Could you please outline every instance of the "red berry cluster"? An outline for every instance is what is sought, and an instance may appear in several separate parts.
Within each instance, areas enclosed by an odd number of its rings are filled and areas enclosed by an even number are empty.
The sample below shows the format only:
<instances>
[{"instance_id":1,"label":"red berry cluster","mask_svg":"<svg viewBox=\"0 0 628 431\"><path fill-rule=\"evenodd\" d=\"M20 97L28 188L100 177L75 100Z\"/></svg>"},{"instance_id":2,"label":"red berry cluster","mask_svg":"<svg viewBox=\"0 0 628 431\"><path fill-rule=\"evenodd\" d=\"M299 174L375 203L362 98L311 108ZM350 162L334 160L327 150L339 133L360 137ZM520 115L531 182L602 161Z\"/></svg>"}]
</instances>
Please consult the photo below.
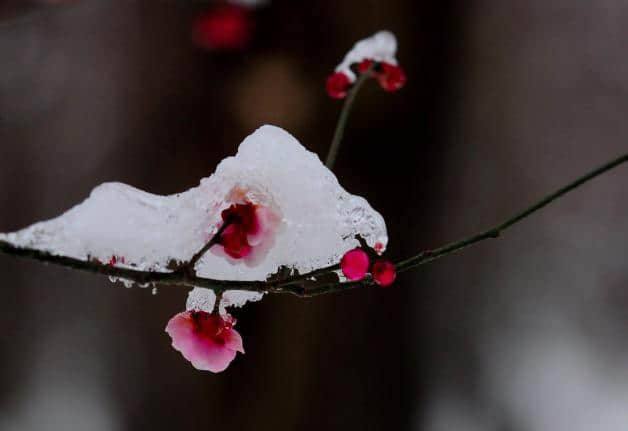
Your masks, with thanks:
<instances>
[{"instance_id":1,"label":"red berry cluster","mask_svg":"<svg viewBox=\"0 0 628 431\"><path fill-rule=\"evenodd\" d=\"M406 77L404 70L401 66L383 62L375 62L371 59L363 59L357 66L358 73L363 74L368 72L370 76L377 80L379 84L385 91L392 92L397 91L405 85ZM335 99L341 99L345 97L352 84L348 76L342 72L334 72L328 78L326 84L326 89L329 96Z\"/></svg>"},{"instance_id":2,"label":"red berry cluster","mask_svg":"<svg viewBox=\"0 0 628 431\"><path fill-rule=\"evenodd\" d=\"M370 268L371 275L376 283L383 287L391 285L394 281L396 277L396 269L394 264L386 260L378 259L371 266L371 260L368 253L359 247L345 253L340 263L341 269L347 279L354 281L363 279Z\"/></svg>"}]
</instances>

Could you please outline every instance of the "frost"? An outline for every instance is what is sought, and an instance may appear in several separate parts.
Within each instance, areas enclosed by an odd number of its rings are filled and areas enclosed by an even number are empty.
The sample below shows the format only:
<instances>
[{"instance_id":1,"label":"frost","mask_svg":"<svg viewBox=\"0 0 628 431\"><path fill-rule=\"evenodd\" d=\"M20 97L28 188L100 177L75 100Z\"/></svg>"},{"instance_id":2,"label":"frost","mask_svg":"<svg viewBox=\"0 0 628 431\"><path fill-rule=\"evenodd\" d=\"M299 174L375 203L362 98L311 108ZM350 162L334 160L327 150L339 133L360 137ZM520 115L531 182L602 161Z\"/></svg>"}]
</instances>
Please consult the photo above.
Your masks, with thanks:
<instances>
[{"instance_id":1,"label":"frost","mask_svg":"<svg viewBox=\"0 0 628 431\"><path fill-rule=\"evenodd\" d=\"M365 59L370 59L379 62L384 62L389 64L396 65L397 63L395 56L397 48L397 43L395 35L388 31L379 31L372 36L358 41L353 47L345 56L342 62L336 67L335 71L343 73L348 76L351 82L355 81L356 77L351 68L351 64L359 63Z\"/></svg>"},{"instance_id":2,"label":"frost","mask_svg":"<svg viewBox=\"0 0 628 431\"><path fill-rule=\"evenodd\" d=\"M272 243L262 258L253 263L227 258L214 253L206 253L195 266L198 277L234 280L264 280L283 266L296 269L301 273L338 262L346 251L360 245L354 236L359 233L372 248L379 242L385 248L387 241L385 221L363 198L349 194L340 186L334 174L323 165L317 155L308 151L286 131L274 126L262 126L242 142L236 156L224 159L210 177L202 179L199 186L178 194L166 196L153 195L121 183L105 183L95 188L86 200L55 219L38 223L14 233L0 234L0 238L17 246L47 251L53 254L106 263L117 255L116 266L163 272L170 271L169 263L188 261L208 240L221 224L221 211L243 196L249 201L274 208L281 217L279 227L273 236ZM248 300L259 300L262 295L254 292L231 291L224 294L224 305L241 305Z\"/></svg>"}]
</instances>

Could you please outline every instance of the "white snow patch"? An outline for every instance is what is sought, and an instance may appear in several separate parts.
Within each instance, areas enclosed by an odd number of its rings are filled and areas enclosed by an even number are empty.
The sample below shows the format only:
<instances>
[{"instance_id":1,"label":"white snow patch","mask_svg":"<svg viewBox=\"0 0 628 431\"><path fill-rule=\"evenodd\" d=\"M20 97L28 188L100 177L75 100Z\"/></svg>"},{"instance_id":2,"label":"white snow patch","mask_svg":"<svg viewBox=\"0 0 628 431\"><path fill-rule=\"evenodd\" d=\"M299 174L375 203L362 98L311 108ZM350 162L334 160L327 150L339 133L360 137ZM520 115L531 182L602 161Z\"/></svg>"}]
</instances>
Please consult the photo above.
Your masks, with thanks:
<instances>
[{"instance_id":1,"label":"white snow patch","mask_svg":"<svg viewBox=\"0 0 628 431\"><path fill-rule=\"evenodd\" d=\"M388 241L384 219L361 197L349 194L341 187L333 173L323 165L316 154L308 151L293 137L281 128L266 125L260 128L242 142L236 156L224 159L210 177L202 179L199 186L178 194L166 196L154 195L121 183L105 183L95 188L86 200L55 219L37 223L17 232L0 235L0 239L21 247L38 249L83 260L95 258L106 264L113 255L117 256L117 265L145 270L167 272L170 260L187 261L205 244L221 223L220 212L232 204L229 200L235 190L247 190L247 200L277 208L282 218L273 243L261 260L249 264L208 253L195 265L199 277L233 280L264 280L281 266L296 268L301 273L338 262L344 253L359 244L353 236L360 234L372 248L378 241L385 247ZM225 305L241 305L248 300L259 300L263 295L253 292L231 292L224 294Z\"/></svg>"},{"instance_id":2,"label":"white snow patch","mask_svg":"<svg viewBox=\"0 0 628 431\"><path fill-rule=\"evenodd\" d=\"M345 56L342 62L336 67L335 71L343 73L348 76L351 82L355 81L356 77L351 69L351 65L358 63L365 59L370 59L379 62L383 62L395 65L397 64L396 56L397 44L395 35L388 31L379 31L372 36L358 41L353 47Z\"/></svg>"}]
</instances>

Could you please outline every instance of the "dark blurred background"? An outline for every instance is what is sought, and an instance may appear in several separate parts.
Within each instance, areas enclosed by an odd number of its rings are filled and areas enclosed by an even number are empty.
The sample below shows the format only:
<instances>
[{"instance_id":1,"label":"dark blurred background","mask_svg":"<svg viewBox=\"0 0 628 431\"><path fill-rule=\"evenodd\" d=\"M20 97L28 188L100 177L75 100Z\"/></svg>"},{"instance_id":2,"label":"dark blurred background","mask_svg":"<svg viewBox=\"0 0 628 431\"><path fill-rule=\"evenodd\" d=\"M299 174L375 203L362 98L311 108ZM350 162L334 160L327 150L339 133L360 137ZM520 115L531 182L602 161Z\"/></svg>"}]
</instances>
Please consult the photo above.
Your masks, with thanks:
<instances>
[{"instance_id":1,"label":"dark blurred background","mask_svg":"<svg viewBox=\"0 0 628 431\"><path fill-rule=\"evenodd\" d=\"M191 30L196 16L216 4L202 1L108 0L40 1L0 0L0 231L10 231L56 215L85 198L95 184L117 180L154 193L171 194L196 185L253 130L265 122L283 127L324 158L341 104L325 95L324 80L355 41L384 28L396 33L408 83L402 91L389 95L370 82L358 98L335 171L347 191L366 197L386 218L390 237L388 256L396 260L488 227L548 192L626 150L628 97L628 4L618 0L441 1L423 0L311 1L275 0L251 12L256 28L246 48L213 52L192 43ZM393 288L358 290L306 300L276 294L234 312L247 350L221 375L197 371L172 348L164 327L170 317L183 309L187 292L178 288L128 289L91 275L1 256L0 339L0 430L169 430L173 429L515 431L628 430L628 270L625 263L628 234L627 172L620 169L596 180L508 231L505 235L401 276Z\"/></svg>"}]
</instances>

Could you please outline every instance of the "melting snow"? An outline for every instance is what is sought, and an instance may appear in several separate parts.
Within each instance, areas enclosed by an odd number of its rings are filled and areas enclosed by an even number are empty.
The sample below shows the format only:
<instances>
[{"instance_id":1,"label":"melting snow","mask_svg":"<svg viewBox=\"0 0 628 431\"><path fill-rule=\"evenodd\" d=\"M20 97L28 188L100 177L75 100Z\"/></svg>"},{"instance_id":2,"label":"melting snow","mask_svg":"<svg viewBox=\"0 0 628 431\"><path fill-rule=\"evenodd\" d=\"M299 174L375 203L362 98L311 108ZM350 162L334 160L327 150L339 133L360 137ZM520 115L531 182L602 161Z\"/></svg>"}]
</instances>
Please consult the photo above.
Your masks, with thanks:
<instances>
[{"instance_id":1,"label":"melting snow","mask_svg":"<svg viewBox=\"0 0 628 431\"><path fill-rule=\"evenodd\" d=\"M221 223L220 212L231 205L234 195L275 208L281 216L280 226L264 256L253 264L208 252L195 266L199 277L234 280L264 280L281 266L293 267L302 273L337 262L346 251L359 245L354 236L359 233L372 248L377 242L388 244L384 219L363 198L349 194L340 186L334 174L323 165L316 154L308 151L293 137L281 128L266 125L260 128L242 142L236 156L224 159L210 177L202 179L199 186L178 194L166 196L154 195L121 183L105 183L95 188L86 200L55 219L38 223L17 232L0 235L0 239L21 247L37 249L84 260L95 258L106 264L114 256L118 257L116 265L154 271L168 271L170 261L187 261L205 244ZM241 305L248 300L259 300L262 294L231 291L224 294L224 305ZM392 37L389 33L377 33L385 39Z\"/></svg>"}]
</instances>

